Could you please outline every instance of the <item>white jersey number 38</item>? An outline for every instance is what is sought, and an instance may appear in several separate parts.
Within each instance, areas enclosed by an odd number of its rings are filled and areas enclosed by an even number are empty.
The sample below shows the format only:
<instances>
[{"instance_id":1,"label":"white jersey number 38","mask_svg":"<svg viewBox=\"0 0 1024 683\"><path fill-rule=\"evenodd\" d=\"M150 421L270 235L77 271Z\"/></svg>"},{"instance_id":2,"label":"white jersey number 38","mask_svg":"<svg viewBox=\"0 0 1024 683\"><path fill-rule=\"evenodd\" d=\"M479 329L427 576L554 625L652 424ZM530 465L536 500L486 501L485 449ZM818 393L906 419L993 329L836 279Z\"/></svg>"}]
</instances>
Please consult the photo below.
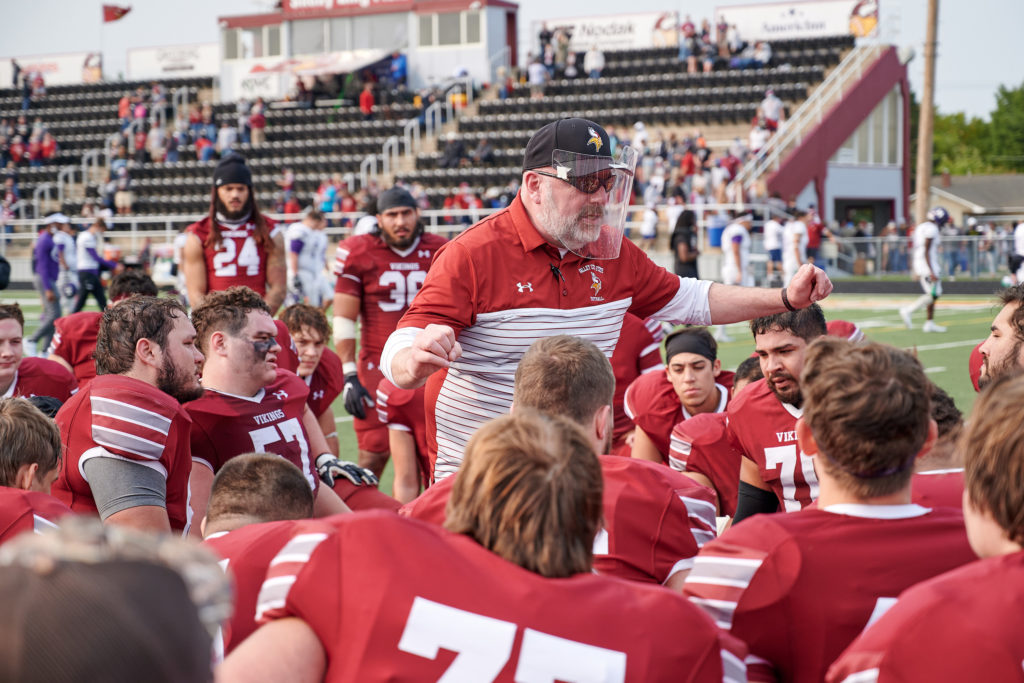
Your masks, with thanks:
<instances>
[{"instance_id":1,"label":"white jersey number 38","mask_svg":"<svg viewBox=\"0 0 1024 683\"><path fill-rule=\"evenodd\" d=\"M398 271L386 271L380 275L379 282L380 287L391 287L390 298L379 300L379 307L386 312L392 312L403 311L410 306L412 301L422 285L426 275L426 271L418 270L405 273Z\"/></svg>"}]
</instances>

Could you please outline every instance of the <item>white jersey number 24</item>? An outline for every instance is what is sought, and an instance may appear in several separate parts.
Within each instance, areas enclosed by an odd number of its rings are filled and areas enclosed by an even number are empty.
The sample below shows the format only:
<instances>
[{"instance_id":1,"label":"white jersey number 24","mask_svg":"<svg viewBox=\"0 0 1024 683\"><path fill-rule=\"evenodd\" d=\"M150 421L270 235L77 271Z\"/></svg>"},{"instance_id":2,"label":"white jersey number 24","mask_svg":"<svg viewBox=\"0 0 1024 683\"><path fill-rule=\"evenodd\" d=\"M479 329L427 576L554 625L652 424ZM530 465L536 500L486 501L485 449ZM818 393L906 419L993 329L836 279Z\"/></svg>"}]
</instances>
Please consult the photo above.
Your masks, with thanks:
<instances>
[{"instance_id":1,"label":"white jersey number 24","mask_svg":"<svg viewBox=\"0 0 1024 683\"><path fill-rule=\"evenodd\" d=\"M241 249L239 251L234 240L226 238L222 240L221 247L215 254L213 259L215 275L219 277L237 277L239 267L245 268L245 275L254 276L259 274L260 266L260 255L255 240L251 237L246 237Z\"/></svg>"}]
</instances>

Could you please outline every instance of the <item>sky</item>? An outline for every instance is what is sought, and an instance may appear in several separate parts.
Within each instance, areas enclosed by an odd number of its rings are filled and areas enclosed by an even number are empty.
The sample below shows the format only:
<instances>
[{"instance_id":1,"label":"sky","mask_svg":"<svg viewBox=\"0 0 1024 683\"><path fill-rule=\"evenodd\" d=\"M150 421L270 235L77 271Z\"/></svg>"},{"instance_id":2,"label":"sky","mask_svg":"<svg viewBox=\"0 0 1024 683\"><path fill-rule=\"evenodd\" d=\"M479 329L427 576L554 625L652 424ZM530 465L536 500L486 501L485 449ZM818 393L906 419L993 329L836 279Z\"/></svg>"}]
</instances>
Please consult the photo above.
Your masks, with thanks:
<instances>
[{"instance_id":1,"label":"sky","mask_svg":"<svg viewBox=\"0 0 1024 683\"><path fill-rule=\"evenodd\" d=\"M270 0L105 0L133 6L133 11L121 20L104 26L100 20L102 0L0 0L0 58L102 50L108 79L126 70L127 49L215 42L218 38L217 16L265 12ZM1024 83L1024 59L1017 50L1024 19L1024 0L941 0L939 8L939 42L936 75L936 105L942 113L964 112L971 116L986 118L994 106L997 86L1016 87ZM706 0L631 0L628 4L599 0L519 0L519 43L532 42L531 27L544 19L672 10L690 14L694 19L715 16L715 8L736 4L754 4L757 0L738 2ZM923 80L923 47L928 0L879 0L881 37L884 41L913 48L917 56L909 64L911 87L919 97Z\"/></svg>"}]
</instances>

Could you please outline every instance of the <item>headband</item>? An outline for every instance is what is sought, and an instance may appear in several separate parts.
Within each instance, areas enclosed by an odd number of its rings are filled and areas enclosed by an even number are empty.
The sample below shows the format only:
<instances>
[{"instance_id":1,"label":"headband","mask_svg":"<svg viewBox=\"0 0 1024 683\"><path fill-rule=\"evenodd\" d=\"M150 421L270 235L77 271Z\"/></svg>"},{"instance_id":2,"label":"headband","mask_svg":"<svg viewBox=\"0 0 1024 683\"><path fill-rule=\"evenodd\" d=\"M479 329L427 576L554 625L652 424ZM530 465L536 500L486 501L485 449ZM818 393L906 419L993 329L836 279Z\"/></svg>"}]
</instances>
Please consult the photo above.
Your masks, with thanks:
<instances>
[{"instance_id":1,"label":"headband","mask_svg":"<svg viewBox=\"0 0 1024 683\"><path fill-rule=\"evenodd\" d=\"M666 360L670 361L676 355L680 353L693 353L704 357L712 361L716 360L717 355L716 350L708 340L705 335L681 332L669 337L666 343Z\"/></svg>"}]
</instances>

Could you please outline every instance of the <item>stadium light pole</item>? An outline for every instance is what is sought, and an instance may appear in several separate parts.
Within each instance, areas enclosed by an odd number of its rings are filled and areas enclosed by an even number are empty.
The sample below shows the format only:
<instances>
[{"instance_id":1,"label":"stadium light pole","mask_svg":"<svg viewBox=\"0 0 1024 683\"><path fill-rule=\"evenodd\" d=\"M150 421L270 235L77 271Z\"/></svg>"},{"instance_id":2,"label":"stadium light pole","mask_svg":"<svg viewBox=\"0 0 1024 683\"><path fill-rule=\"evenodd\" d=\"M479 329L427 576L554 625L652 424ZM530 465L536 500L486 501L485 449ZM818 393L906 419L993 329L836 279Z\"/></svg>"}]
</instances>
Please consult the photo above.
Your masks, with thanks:
<instances>
[{"instance_id":1,"label":"stadium light pole","mask_svg":"<svg viewBox=\"0 0 1024 683\"><path fill-rule=\"evenodd\" d=\"M918 150L916 184L915 223L924 222L929 207L932 172L933 146L934 96L935 63L937 38L938 0L929 0L925 43L924 44L924 75L919 117Z\"/></svg>"}]
</instances>

